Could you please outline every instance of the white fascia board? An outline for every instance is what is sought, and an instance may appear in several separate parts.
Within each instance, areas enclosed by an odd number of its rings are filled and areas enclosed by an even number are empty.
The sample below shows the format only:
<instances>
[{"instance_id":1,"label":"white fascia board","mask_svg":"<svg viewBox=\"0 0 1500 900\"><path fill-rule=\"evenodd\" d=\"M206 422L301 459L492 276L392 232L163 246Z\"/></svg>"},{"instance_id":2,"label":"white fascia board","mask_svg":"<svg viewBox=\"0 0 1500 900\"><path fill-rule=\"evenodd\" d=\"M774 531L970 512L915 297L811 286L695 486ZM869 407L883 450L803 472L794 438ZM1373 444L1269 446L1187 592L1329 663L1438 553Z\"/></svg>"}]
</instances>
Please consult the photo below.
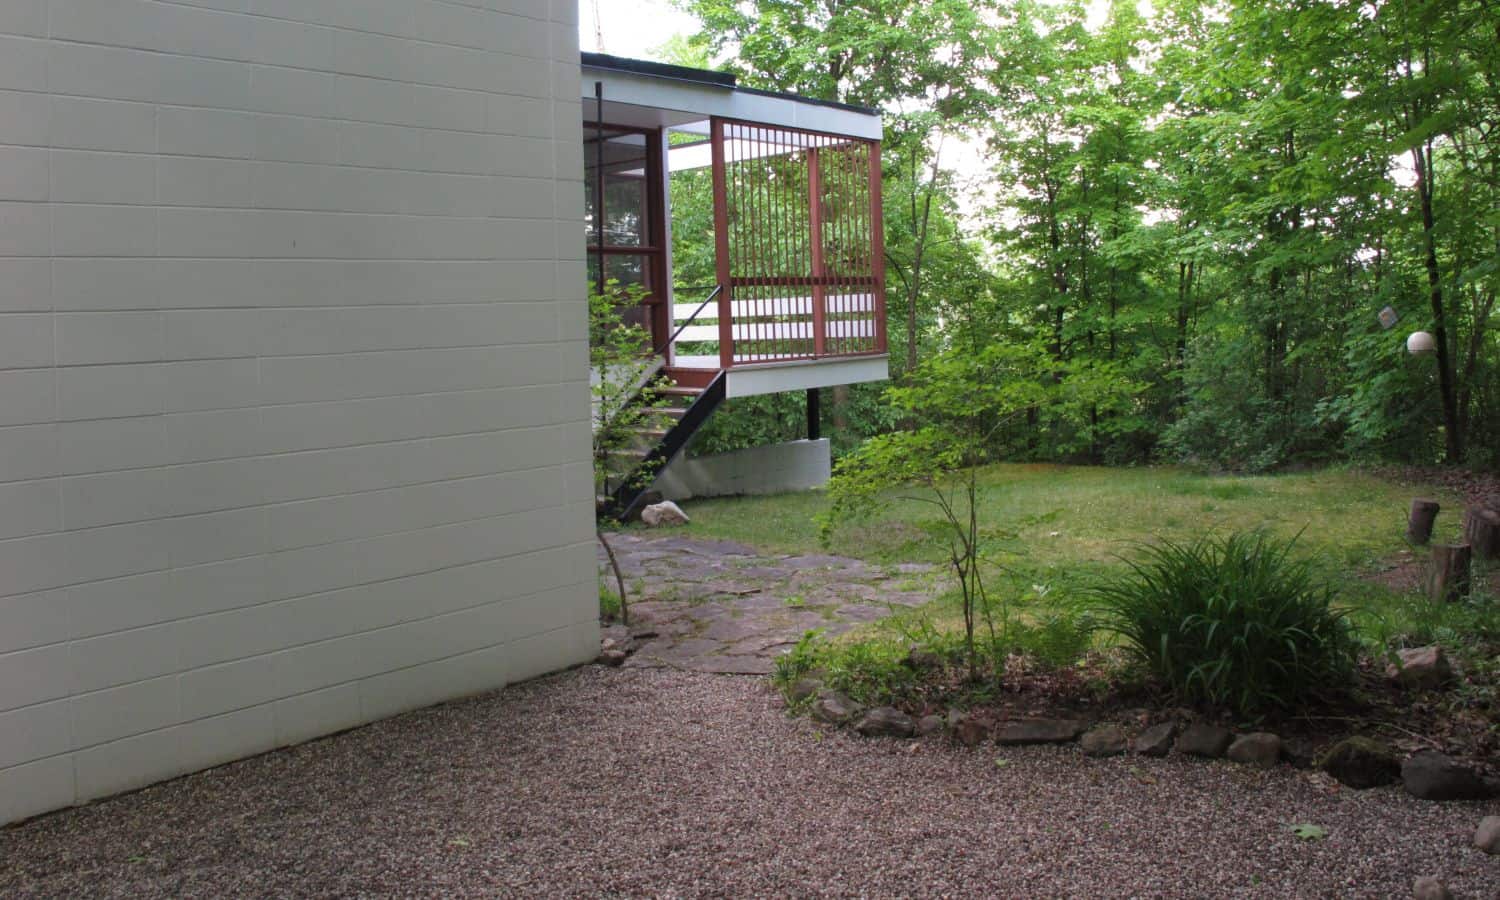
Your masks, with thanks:
<instances>
[{"instance_id":1,"label":"white fascia board","mask_svg":"<svg viewBox=\"0 0 1500 900\"><path fill-rule=\"evenodd\" d=\"M772 97L725 87L610 70L596 69L585 66L583 70L582 100L592 103L594 82L602 82L606 106L615 103L658 109L678 114L667 118L688 122L716 116L776 126L782 126L873 140L881 140L883 129L881 116L782 97Z\"/></svg>"},{"instance_id":2,"label":"white fascia board","mask_svg":"<svg viewBox=\"0 0 1500 900\"><path fill-rule=\"evenodd\" d=\"M737 365L727 371L726 395L730 398L886 380L889 376L888 355L830 358L814 361Z\"/></svg>"}]
</instances>

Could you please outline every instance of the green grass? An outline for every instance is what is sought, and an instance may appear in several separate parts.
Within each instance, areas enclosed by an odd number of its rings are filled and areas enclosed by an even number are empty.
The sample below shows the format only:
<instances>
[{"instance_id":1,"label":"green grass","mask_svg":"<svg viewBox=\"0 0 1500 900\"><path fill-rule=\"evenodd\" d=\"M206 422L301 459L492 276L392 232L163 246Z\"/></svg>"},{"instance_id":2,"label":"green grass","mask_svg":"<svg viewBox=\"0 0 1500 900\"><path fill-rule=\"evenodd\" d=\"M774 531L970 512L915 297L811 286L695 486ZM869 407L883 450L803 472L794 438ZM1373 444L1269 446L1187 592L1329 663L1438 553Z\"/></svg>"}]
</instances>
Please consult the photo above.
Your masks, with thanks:
<instances>
[{"instance_id":1,"label":"green grass","mask_svg":"<svg viewBox=\"0 0 1500 900\"><path fill-rule=\"evenodd\" d=\"M1366 578L1385 560L1408 548L1404 538L1406 509L1418 489L1347 469L1255 477L1206 476L1175 468L1110 468L1006 464L984 468L981 477L981 523L988 531L1008 572L995 571L986 578L1029 608L1046 609L1101 577L1122 573L1133 544L1163 538L1187 542L1204 535L1261 529L1269 534L1289 538L1300 534L1296 552L1310 559L1315 571L1339 588L1340 602L1355 608L1354 621L1368 640L1381 641L1494 626L1496 602L1481 595L1472 603L1436 609L1420 598L1397 594ZM697 501L688 504L692 536L736 541L776 553L820 553L817 518L828 506L820 491L785 495ZM929 504L899 500L874 518L840 527L825 551L882 564L917 561L941 564L945 558L942 524ZM1434 540L1456 541L1461 503L1440 491L1435 497L1445 505Z\"/></svg>"},{"instance_id":2,"label":"green grass","mask_svg":"<svg viewBox=\"0 0 1500 900\"><path fill-rule=\"evenodd\" d=\"M1206 532L1263 528L1289 537L1304 529L1303 545L1343 564L1368 565L1403 548L1405 512L1414 490L1353 471L1335 470L1307 474L1249 477L1209 477L1169 468L1122 469L1005 464L984 468L981 477L981 518L988 526L1016 533L1019 540L1059 564L1105 562L1131 542L1159 536L1186 540ZM815 517L828 507L820 491L784 495L695 501L690 504L691 530L701 536L735 540L775 552L816 552L818 538ZM840 528L829 551L882 563L941 560L940 522L929 505L900 500L884 514L870 521ZM1457 517L1444 515L1439 524L1452 527L1438 537L1457 538Z\"/></svg>"}]
</instances>

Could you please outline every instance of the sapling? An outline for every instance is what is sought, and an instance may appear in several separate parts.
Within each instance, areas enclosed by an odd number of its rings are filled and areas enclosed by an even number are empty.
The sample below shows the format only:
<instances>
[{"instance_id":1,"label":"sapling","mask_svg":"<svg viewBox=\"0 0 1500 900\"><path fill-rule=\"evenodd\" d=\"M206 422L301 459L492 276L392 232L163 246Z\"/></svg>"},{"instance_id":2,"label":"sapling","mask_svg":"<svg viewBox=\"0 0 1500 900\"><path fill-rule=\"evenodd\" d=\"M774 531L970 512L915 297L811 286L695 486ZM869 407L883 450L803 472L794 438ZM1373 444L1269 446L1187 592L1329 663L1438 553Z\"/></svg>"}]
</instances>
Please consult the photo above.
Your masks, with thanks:
<instances>
[{"instance_id":1,"label":"sapling","mask_svg":"<svg viewBox=\"0 0 1500 900\"><path fill-rule=\"evenodd\" d=\"M1060 418L1083 418L1090 409L1122 405L1134 387L1112 370L1096 366L1073 368L1059 363L1038 348L995 343L971 349L950 349L923 362L902 384L887 389L886 398L908 428L872 438L838 464L829 487L831 505L821 524L825 544L841 523L875 513L895 501L908 500L933 505L941 515L949 567L958 581L964 625L964 644L970 680L979 680L981 667L974 636L981 623L988 629L992 651L1001 646L981 565L986 562L986 531L980 523L979 469L1005 449L999 436L1035 409L1046 407ZM1001 600L1001 631L1008 625L1008 606Z\"/></svg>"},{"instance_id":2,"label":"sapling","mask_svg":"<svg viewBox=\"0 0 1500 900\"><path fill-rule=\"evenodd\" d=\"M589 304L591 384L593 408L592 435L593 478L596 497L609 497L625 483L643 484L655 475L646 465L621 473L613 467L621 452L632 447L642 432L661 423L652 411L660 392L656 373L661 363L653 353L647 330L625 319L624 310L638 308L647 291L639 285L623 287L611 279L601 291L590 293ZM617 585L621 623L628 624L628 599L624 576L615 553L605 534L608 527L620 524L619 513L609 503L596 504L596 538L605 551Z\"/></svg>"}]
</instances>

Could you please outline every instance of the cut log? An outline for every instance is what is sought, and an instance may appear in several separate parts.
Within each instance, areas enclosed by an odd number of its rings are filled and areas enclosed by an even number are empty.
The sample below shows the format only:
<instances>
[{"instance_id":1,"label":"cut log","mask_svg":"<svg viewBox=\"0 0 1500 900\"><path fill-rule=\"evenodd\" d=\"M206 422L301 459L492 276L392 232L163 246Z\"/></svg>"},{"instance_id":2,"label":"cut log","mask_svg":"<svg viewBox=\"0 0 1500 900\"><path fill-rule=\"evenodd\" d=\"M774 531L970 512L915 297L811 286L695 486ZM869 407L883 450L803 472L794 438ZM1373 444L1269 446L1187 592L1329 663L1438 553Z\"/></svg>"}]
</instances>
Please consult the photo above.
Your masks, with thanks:
<instances>
[{"instance_id":1,"label":"cut log","mask_svg":"<svg viewBox=\"0 0 1500 900\"><path fill-rule=\"evenodd\" d=\"M1435 520L1441 508L1438 502L1431 500L1418 498L1413 500L1410 509L1407 531L1408 538L1415 544L1424 545L1431 539Z\"/></svg>"},{"instance_id":2,"label":"cut log","mask_svg":"<svg viewBox=\"0 0 1500 900\"><path fill-rule=\"evenodd\" d=\"M1475 557L1486 560L1500 557L1500 512L1485 507L1471 506L1466 509L1463 522L1464 535Z\"/></svg>"},{"instance_id":3,"label":"cut log","mask_svg":"<svg viewBox=\"0 0 1500 900\"><path fill-rule=\"evenodd\" d=\"M1471 547L1467 544L1450 545L1439 544L1432 546L1432 561L1427 584L1429 598L1435 601L1446 602L1455 602L1469 595L1471 582Z\"/></svg>"}]
</instances>

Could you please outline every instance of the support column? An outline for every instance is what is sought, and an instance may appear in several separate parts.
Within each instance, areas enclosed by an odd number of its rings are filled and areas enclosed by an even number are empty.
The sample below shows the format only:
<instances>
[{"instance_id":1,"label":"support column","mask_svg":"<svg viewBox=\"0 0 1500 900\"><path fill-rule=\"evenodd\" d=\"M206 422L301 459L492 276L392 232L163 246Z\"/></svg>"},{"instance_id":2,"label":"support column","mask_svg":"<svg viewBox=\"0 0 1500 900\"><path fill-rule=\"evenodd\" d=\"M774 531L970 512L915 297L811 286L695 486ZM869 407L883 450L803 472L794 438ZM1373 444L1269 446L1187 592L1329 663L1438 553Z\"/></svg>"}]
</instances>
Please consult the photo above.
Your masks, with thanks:
<instances>
[{"instance_id":1,"label":"support column","mask_svg":"<svg viewBox=\"0 0 1500 900\"><path fill-rule=\"evenodd\" d=\"M820 421L821 414L820 403L820 388L808 388L806 394L807 440L819 440L821 436Z\"/></svg>"}]
</instances>

